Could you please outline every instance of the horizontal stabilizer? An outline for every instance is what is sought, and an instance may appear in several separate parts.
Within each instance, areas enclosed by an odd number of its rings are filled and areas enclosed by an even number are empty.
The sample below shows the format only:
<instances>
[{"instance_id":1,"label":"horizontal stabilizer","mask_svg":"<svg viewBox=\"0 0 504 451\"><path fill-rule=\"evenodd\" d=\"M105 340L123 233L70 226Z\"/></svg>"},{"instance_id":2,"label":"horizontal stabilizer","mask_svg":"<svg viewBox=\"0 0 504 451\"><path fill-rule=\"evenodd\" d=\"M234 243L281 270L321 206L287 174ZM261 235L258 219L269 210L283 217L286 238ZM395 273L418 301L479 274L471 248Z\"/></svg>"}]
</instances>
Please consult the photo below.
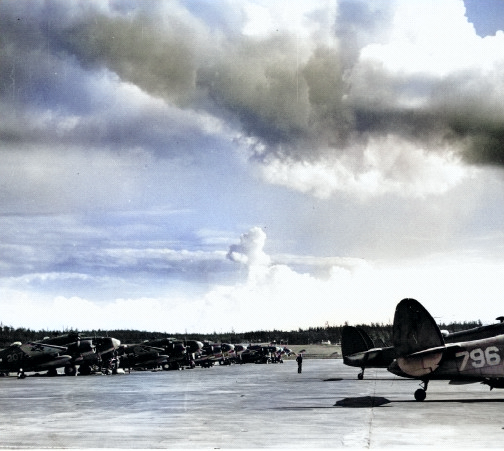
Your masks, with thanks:
<instances>
[{"instance_id":1,"label":"horizontal stabilizer","mask_svg":"<svg viewBox=\"0 0 504 451\"><path fill-rule=\"evenodd\" d=\"M435 371L438 367L443 355L443 351L413 354L412 356L402 357L397 357L397 363L402 372L412 377L423 377Z\"/></svg>"},{"instance_id":2,"label":"horizontal stabilizer","mask_svg":"<svg viewBox=\"0 0 504 451\"><path fill-rule=\"evenodd\" d=\"M404 357L410 358L429 357L427 356L438 354L443 352L446 348L446 346L438 346L438 347L426 349L422 351L420 351L410 354Z\"/></svg>"}]
</instances>

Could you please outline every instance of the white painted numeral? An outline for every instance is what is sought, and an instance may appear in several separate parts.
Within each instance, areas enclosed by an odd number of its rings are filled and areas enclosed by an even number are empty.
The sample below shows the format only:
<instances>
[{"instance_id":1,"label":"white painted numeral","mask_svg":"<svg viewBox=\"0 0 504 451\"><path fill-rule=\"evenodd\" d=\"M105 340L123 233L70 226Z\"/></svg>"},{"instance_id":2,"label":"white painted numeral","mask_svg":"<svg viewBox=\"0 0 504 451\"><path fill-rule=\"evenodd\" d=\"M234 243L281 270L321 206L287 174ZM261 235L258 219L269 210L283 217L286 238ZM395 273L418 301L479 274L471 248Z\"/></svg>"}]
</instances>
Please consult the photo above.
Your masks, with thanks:
<instances>
[{"instance_id":1,"label":"white painted numeral","mask_svg":"<svg viewBox=\"0 0 504 451\"><path fill-rule=\"evenodd\" d=\"M501 363L501 358L499 354L499 349L495 346L488 346L484 351L480 348L476 348L470 351L462 351L455 354L456 357L463 357L463 359L460 366L459 371L463 371L466 367L470 358L472 367L477 368L481 368L486 365L491 366L497 365Z\"/></svg>"},{"instance_id":2,"label":"white painted numeral","mask_svg":"<svg viewBox=\"0 0 504 451\"><path fill-rule=\"evenodd\" d=\"M463 371L465 368L467 364L469 357L469 352L467 351L462 351L455 354L456 357L460 357L463 356L464 358L460 366L459 371Z\"/></svg>"},{"instance_id":3,"label":"white painted numeral","mask_svg":"<svg viewBox=\"0 0 504 451\"><path fill-rule=\"evenodd\" d=\"M498 352L500 350L495 346L491 346L485 349L485 355L486 361L489 366L493 366L497 365L501 363L501 358Z\"/></svg>"},{"instance_id":4,"label":"white painted numeral","mask_svg":"<svg viewBox=\"0 0 504 451\"><path fill-rule=\"evenodd\" d=\"M476 368L481 368L486 365L485 364L485 357L484 353L481 348L477 348L470 351L469 356L471 358L472 362L471 362L473 367Z\"/></svg>"}]
</instances>

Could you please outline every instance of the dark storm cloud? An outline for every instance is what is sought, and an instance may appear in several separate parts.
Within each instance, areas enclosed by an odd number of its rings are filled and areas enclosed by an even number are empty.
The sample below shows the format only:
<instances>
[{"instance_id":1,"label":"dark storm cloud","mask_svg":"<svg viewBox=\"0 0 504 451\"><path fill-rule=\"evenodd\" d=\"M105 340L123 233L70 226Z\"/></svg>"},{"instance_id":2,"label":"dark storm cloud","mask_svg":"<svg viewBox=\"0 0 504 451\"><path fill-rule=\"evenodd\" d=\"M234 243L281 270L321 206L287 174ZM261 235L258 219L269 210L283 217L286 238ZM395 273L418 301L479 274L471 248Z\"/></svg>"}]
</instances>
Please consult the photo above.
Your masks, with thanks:
<instances>
[{"instance_id":1,"label":"dark storm cloud","mask_svg":"<svg viewBox=\"0 0 504 451\"><path fill-rule=\"evenodd\" d=\"M132 29L121 23L111 30L99 16L91 21L91 29L87 29L88 35L94 37L94 41L82 40L89 44L77 60L72 53L84 25L68 24L67 20L58 21L53 17L50 22L33 18L25 11L16 11L20 14L3 15L1 20L2 38L0 76L4 114L4 120L0 128L0 137L5 144L50 144L56 142L63 145L78 144L119 148L130 146L146 146L153 150L163 149L169 156L177 149L186 150L192 146L188 143L188 135L193 140L197 139L198 133L184 115L169 109L147 107L135 104L135 99L128 105L128 99L119 99L113 91L116 87L107 81L107 70L127 71L125 78L135 79L135 70L144 70L152 83L148 89L159 95L156 87L162 84L156 80L156 69L163 73L162 95L167 95L168 87L173 87L172 93L183 93L187 80L183 62L178 61L158 69L155 63L150 67L142 67L143 61L128 62L126 57L120 53L112 58L108 53L112 48L117 51L99 32L102 24L110 33L110 41L121 40L127 49L131 42L124 42L127 35L134 42L138 37ZM139 29L138 33L143 35L147 48L154 41L147 25L145 33ZM74 125L65 129L61 124L68 116L78 118ZM108 67L100 61L108 57L119 64L118 68ZM168 76L167 66L174 67L175 72L182 71L180 76ZM173 50L158 43L158 48L163 48L173 61ZM153 62L158 56L154 53L149 60ZM132 67L131 74L124 66ZM183 52L178 44L173 45Z\"/></svg>"},{"instance_id":2,"label":"dark storm cloud","mask_svg":"<svg viewBox=\"0 0 504 451\"><path fill-rule=\"evenodd\" d=\"M106 67L110 70L119 74L122 78L140 86L147 91L167 98L175 102L184 103L185 97L193 91L196 61L194 51L196 47L191 29L174 20L164 24L155 23L146 17L140 16L134 20L96 15L88 22L80 22L62 31L61 35L63 49L76 56L84 67ZM163 31L159 30L159 26L164 26Z\"/></svg>"},{"instance_id":3,"label":"dark storm cloud","mask_svg":"<svg viewBox=\"0 0 504 451\"><path fill-rule=\"evenodd\" d=\"M455 139L462 141L465 145L464 157L468 163L482 165L486 164L504 166L504 109L502 102L502 83L504 83L504 78L501 73L498 80L489 79L477 73L465 72L445 78L443 82L436 86L433 96L433 108L444 121Z\"/></svg>"},{"instance_id":4,"label":"dark storm cloud","mask_svg":"<svg viewBox=\"0 0 504 451\"><path fill-rule=\"evenodd\" d=\"M339 4L339 13L333 26L333 42L302 42L290 31L277 31L268 36L247 36L229 32L229 27L218 28L215 16L207 26L201 12L198 18L176 3L172 13L167 9L157 16L145 8L115 8L104 12L94 4L57 2L36 3L35 13L20 9L10 2L2 15L2 68L0 73L3 99L26 108L50 108L77 113L93 106L82 100L91 88L81 81L84 74L94 77L106 70L151 95L161 97L177 108L206 112L227 121L254 140L254 156L266 162L272 156L303 161L315 160L326 154L354 153L371 139L391 134L414 143L423 143L427 150L438 151L447 143L453 144L467 163L503 165L503 111L484 107L493 100L478 87L485 77L476 71L466 73L472 82L461 85L452 82L454 75L440 77L427 74L406 75L392 72L372 62L359 60L361 48L371 43L385 42L393 13L390 4L344 1ZM72 133L72 140L136 144L154 141L151 147L169 156L171 147L162 145L166 139L189 134L181 123L174 124L179 133L165 134L170 123L161 122L158 128L151 126L157 119L144 112L141 120L133 113L116 120L113 109L109 117L84 119ZM4 143L40 138L39 129L21 126L22 120L12 120L1 127ZM415 105L401 100L420 98L421 102ZM94 121L103 121L108 125L101 129ZM40 134L57 135L51 128Z\"/></svg>"}]
</instances>

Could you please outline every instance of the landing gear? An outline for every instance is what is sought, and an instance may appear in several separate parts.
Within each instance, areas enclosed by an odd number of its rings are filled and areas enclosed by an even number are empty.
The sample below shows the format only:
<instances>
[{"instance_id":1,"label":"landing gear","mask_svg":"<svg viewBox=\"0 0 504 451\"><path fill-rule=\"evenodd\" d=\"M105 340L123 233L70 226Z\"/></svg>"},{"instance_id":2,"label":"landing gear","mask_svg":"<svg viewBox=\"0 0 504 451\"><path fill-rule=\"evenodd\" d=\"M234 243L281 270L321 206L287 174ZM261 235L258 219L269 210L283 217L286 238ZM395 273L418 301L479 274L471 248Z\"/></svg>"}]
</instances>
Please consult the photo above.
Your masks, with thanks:
<instances>
[{"instance_id":1,"label":"landing gear","mask_svg":"<svg viewBox=\"0 0 504 451\"><path fill-rule=\"evenodd\" d=\"M420 402L425 400L428 383L430 381L426 380L423 380L421 385L421 387L423 383L423 387L419 389L416 390L414 394L415 400Z\"/></svg>"},{"instance_id":2,"label":"landing gear","mask_svg":"<svg viewBox=\"0 0 504 451\"><path fill-rule=\"evenodd\" d=\"M47 372L47 376L52 377L54 377L58 375L58 373L56 368L50 368Z\"/></svg>"},{"instance_id":3,"label":"landing gear","mask_svg":"<svg viewBox=\"0 0 504 451\"><path fill-rule=\"evenodd\" d=\"M26 374L24 372L22 368L20 368L18 372L17 377L18 379L22 379L26 378Z\"/></svg>"},{"instance_id":4,"label":"landing gear","mask_svg":"<svg viewBox=\"0 0 504 451\"><path fill-rule=\"evenodd\" d=\"M77 372L75 365L68 365L64 367L64 371L65 375L70 376L74 376L78 373Z\"/></svg>"},{"instance_id":5,"label":"landing gear","mask_svg":"<svg viewBox=\"0 0 504 451\"><path fill-rule=\"evenodd\" d=\"M362 371L358 374L358 378L359 380L363 380L364 374L364 368L362 368Z\"/></svg>"},{"instance_id":6,"label":"landing gear","mask_svg":"<svg viewBox=\"0 0 504 451\"><path fill-rule=\"evenodd\" d=\"M87 364L81 364L79 367L79 375L83 376L92 374L91 373L91 367Z\"/></svg>"}]
</instances>

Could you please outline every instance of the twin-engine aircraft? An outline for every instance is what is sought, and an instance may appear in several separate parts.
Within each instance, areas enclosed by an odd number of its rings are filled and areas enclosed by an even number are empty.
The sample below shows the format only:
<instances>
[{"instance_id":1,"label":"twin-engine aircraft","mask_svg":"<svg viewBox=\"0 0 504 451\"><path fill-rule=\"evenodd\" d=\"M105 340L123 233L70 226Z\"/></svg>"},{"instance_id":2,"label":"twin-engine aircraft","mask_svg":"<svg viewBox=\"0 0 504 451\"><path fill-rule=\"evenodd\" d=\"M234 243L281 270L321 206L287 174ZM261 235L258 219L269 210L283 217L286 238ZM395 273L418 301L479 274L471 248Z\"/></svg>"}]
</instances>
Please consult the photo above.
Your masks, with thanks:
<instances>
[{"instance_id":1,"label":"twin-engine aircraft","mask_svg":"<svg viewBox=\"0 0 504 451\"><path fill-rule=\"evenodd\" d=\"M36 342L40 344L55 346L64 346L68 352L65 352L73 358L65 365L65 374L70 376L77 375L76 365L80 375L88 375L95 371L100 371L106 374L111 373L116 373L118 366L117 351L120 345L120 340L110 337L81 337L79 333L75 332L71 332L57 337L47 338Z\"/></svg>"},{"instance_id":2,"label":"twin-engine aircraft","mask_svg":"<svg viewBox=\"0 0 504 451\"><path fill-rule=\"evenodd\" d=\"M163 338L159 339L147 340L140 344L128 345L122 345L119 351L120 361L120 366L125 369L152 369L161 368L165 370L177 370L185 367L194 368L196 356L200 354L203 347L201 342L194 340L181 341L174 338Z\"/></svg>"},{"instance_id":3,"label":"twin-engine aircraft","mask_svg":"<svg viewBox=\"0 0 504 451\"><path fill-rule=\"evenodd\" d=\"M57 368L64 367L71 362L72 357L66 354L67 348L62 346L50 345L34 342L23 344L20 342L16 342L8 347L0 351L0 373L4 374L12 372L18 373L18 378L25 378L25 371L32 371L36 372L43 371L48 371L49 375L57 375Z\"/></svg>"},{"instance_id":4,"label":"twin-engine aircraft","mask_svg":"<svg viewBox=\"0 0 504 451\"><path fill-rule=\"evenodd\" d=\"M504 370L503 366L504 346L504 334L487 337L473 333L475 339L461 340L454 343L446 343L440 330L432 316L419 302L413 299L403 299L396 307L393 326L393 343L396 354L396 358L389 367L389 371L399 376L418 379L422 381L423 386L414 393L416 401L423 401L426 397L427 386L430 380L448 380L452 383L470 383L481 382L492 388L504 388Z\"/></svg>"},{"instance_id":5,"label":"twin-engine aircraft","mask_svg":"<svg viewBox=\"0 0 504 451\"><path fill-rule=\"evenodd\" d=\"M183 341L172 338L162 338L145 341L145 344L151 346L163 348L163 353L168 356L167 362L163 365L163 369L168 370L177 370L181 368L195 368L195 359L202 353L203 343L196 340L187 340Z\"/></svg>"},{"instance_id":6,"label":"twin-engine aircraft","mask_svg":"<svg viewBox=\"0 0 504 451\"><path fill-rule=\"evenodd\" d=\"M195 363L200 366L204 368L212 367L215 363L224 364L229 364L235 360L236 354L234 345L226 343L216 344L205 342L201 350L201 354L197 357Z\"/></svg>"},{"instance_id":7,"label":"twin-engine aircraft","mask_svg":"<svg viewBox=\"0 0 504 451\"><path fill-rule=\"evenodd\" d=\"M26 343L16 342L10 346L0 351L0 373L17 372L20 378L24 377L24 372L35 372L46 371L49 376L57 375L57 368L63 367L66 375L72 376L77 374L77 366L80 375L87 375L97 370L106 374L117 372L117 350L121 341L111 337L82 337L76 332L69 333L59 336Z\"/></svg>"},{"instance_id":8,"label":"twin-engine aircraft","mask_svg":"<svg viewBox=\"0 0 504 451\"><path fill-rule=\"evenodd\" d=\"M118 352L120 358L119 363L121 368L130 371L133 369L152 369L157 368L166 364L168 360L168 355L164 354L164 349L157 347L149 346L145 344L136 344L132 345L121 345Z\"/></svg>"}]
</instances>

